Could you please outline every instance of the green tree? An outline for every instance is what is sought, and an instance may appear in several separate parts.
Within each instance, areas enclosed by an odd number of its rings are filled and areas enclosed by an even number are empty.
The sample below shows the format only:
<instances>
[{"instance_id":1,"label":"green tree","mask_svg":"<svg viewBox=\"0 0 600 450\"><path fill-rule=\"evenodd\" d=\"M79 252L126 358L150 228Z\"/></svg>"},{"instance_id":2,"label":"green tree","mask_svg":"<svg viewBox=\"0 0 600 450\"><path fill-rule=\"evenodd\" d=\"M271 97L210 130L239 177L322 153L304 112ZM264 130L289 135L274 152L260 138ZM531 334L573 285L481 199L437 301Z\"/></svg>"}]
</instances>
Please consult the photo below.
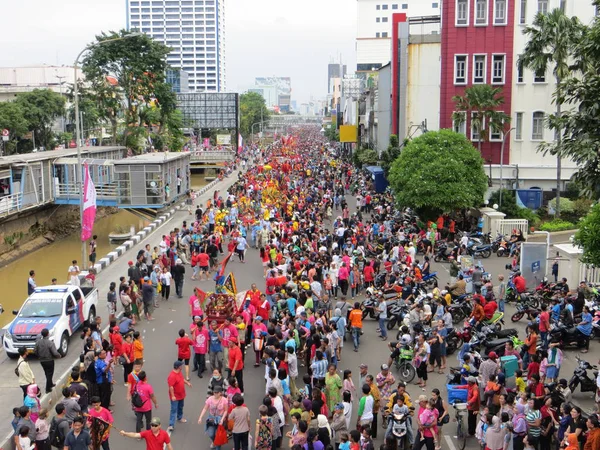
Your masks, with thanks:
<instances>
[{"instance_id":1,"label":"green tree","mask_svg":"<svg viewBox=\"0 0 600 450\"><path fill-rule=\"evenodd\" d=\"M79 96L79 109L82 129L84 130L82 137L84 139L91 134L95 134L99 137L101 133L97 133L100 127L105 121L102 113L99 107L101 94L96 90L79 80L78 90ZM67 113L68 118L72 124L76 124L75 115L73 84L67 92L66 96L70 103Z\"/></svg>"},{"instance_id":2,"label":"green tree","mask_svg":"<svg viewBox=\"0 0 600 450\"><path fill-rule=\"evenodd\" d=\"M597 203L584 218L581 219L579 223L579 229L575 235L574 243L583 248L583 254L581 259L584 263L591 264L598 266L600 265L600 203Z\"/></svg>"},{"instance_id":3,"label":"green tree","mask_svg":"<svg viewBox=\"0 0 600 450\"><path fill-rule=\"evenodd\" d=\"M550 65L556 84L556 91L553 101L556 107L554 115L549 116L550 128L555 131L555 140L554 144L539 146L544 151L548 151L557 157L557 201L556 218L560 217L560 205L562 166L562 130L561 121L563 97L561 82L571 77L572 69L570 65L571 56L585 34L585 28L577 17L569 17L562 10L557 8L546 14L537 13L532 25L525 28L523 32L527 39L527 43L518 61L521 66L531 69L536 74L545 74Z\"/></svg>"},{"instance_id":4,"label":"green tree","mask_svg":"<svg viewBox=\"0 0 600 450\"><path fill-rule=\"evenodd\" d=\"M270 116L270 113L266 106L265 100L260 94L253 92L248 92L240 95L240 132L245 139L248 139L253 131L256 132L260 131L260 125L256 125L252 131L252 125L263 121L267 123Z\"/></svg>"},{"instance_id":5,"label":"green tree","mask_svg":"<svg viewBox=\"0 0 600 450\"><path fill-rule=\"evenodd\" d=\"M353 159L354 164L361 169L364 166L369 166L378 165L379 159L377 151L372 149L366 148L361 148L354 152Z\"/></svg>"},{"instance_id":6,"label":"green tree","mask_svg":"<svg viewBox=\"0 0 600 450\"><path fill-rule=\"evenodd\" d=\"M401 207L410 207L418 211L424 219L436 217L443 212L449 212L459 209L480 206L487 188L487 177L484 171L483 160L480 154L463 135L449 130L429 131L406 144L400 155L392 165L388 179L394 191L397 202Z\"/></svg>"},{"instance_id":7,"label":"green tree","mask_svg":"<svg viewBox=\"0 0 600 450\"><path fill-rule=\"evenodd\" d=\"M49 89L34 89L33 91L24 93L17 94L16 102L22 109L23 116L28 123L28 129L34 134L35 144L39 147L43 146L47 149L53 148L54 136L52 130L52 126L55 120L64 115L65 109L65 98L59 94Z\"/></svg>"},{"instance_id":8,"label":"green tree","mask_svg":"<svg viewBox=\"0 0 600 450\"><path fill-rule=\"evenodd\" d=\"M388 175L393 162L397 159L401 152L401 148L399 144L399 140L397 135L391 134L388 148L382 152L381 157L381 166L386 176Z\"/></svg>"},{"instance_id":9,"label":"green tree","mask_svg":"<svg viewBox=\"0 0 600 450\"><path fill-rule=\"evenodd\" d=\"M168 66L166 58L171 49L146 35L141 35L133 38L118 40L95 46L83 57L82 69L94 90L101 91L103 99L101 103L102 115L110 119L114 132L113 137L116 133L115 126L118 114L117 109L120 103L117 92L121 93L125 108L125 131L122 139L136 150L143 146L143 139L149 135L143 123L145 111L158 103L158 109L162 100L165 104L164 117L157 119L166 124L167 116L175 110L171 108L171 99L165 89L165 73ZM122 30L118 32L103 33L95 38L99 42L129 35L130 31ZM118 86L113 87L106 79L110 76L117 80Z\"/></svg>"},{"instance_id":10,"label":"green tree","mask_svg":"<svg viewBox=\"0 0 600 450\"><path fill-rule=\"evenodd\" d=\"M16 152L17 143L18 139L25 135L28 131L28 123L24 116L24 115L21 105L15 102L0 102L0 129L9 129L9 140L4 143L4 156Z\"/></svg>"},{"instance_id":11,"label":"green tree","mask_svg":"<svg viewBox=\"0 0 600 450\"><path fill-rule=\"evenodd\" d=\"M510 123L510 115L500 110L504 103L504 99L501 88L492 86L485 84L475 85L466 88L463 96L454 96L452 100L455 102L455 107L456 111L452 117L454 122L461 124L466 123L467 117L471 117L471 126L479 136L477 144L478 149L481 154L481 148L482 142L488 142L490 137L490 132L497 133L501 133L505 131L506 125Z\"/></svg>"},{"instance_id":12,"label":"green tree","mask_svg":"<svg viewBox=\"0 0 600 450\"><path fill-rule=\"evenodd\" d=\"M329 140L331 142L339 142L339 132L335 126L331 124L325 128L325 132L324 134L325 138Z\"/></svg>"}]
</instances>

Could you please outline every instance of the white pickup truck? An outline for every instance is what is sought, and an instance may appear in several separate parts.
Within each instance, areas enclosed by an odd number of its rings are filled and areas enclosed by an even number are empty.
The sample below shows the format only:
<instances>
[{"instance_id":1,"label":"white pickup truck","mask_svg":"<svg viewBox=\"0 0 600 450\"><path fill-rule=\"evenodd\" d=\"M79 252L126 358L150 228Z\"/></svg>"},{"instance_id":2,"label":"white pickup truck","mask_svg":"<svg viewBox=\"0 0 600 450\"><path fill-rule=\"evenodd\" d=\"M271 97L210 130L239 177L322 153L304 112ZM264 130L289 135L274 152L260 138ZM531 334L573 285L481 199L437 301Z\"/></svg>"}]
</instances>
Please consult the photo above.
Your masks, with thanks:
<instances>
[{"instance_id":1,"label":"white pickup truck","mask_svg":"<svg viewBox=\"0 0 600 450\"><path fill-rule=\"evenodd\" d=\"M37 338L43 329L47 328L50 333L49 337L53 340L57 349L63 356L67 354L71 335L85 323L92 323L95 319L98 306L98 290L93 287L81 287L69 285L51 285L43 287L38 287L25 301L19 311L12 311L17 316L11 323L4 328L3 347L7 355L12 358L18 358L18 349L24 347L33 351Z\"/></svg>"}]
</instances>

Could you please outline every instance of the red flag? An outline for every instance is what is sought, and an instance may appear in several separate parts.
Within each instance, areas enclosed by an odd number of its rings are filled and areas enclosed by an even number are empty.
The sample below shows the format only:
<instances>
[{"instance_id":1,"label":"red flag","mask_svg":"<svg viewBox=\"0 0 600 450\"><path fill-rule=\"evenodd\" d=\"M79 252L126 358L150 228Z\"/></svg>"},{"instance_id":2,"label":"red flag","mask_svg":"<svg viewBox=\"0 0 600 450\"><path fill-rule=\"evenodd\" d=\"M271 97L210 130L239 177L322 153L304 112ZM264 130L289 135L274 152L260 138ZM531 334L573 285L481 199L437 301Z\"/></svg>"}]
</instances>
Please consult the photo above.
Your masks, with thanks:
<instances>
[{"instance_id":1,"label":"red flag","mask_svg":"<svg viewBox=\"0 0 600 450\"><path fill-rule=\"evenodd\" d=\"M199 301L201 307L203 307L205 301L208 294L199 288L197 286L195 289L195 294Z\"/></svg>"},{"instance_id":2,"label":"red flag","mask_svg":"<svg viewBox=\"0 0 600 450\"><path fill-rule=\"evenodd\" d=\"M232 252L222 261L221 266L217 275L218 278L223 277L225 272L226 266L228 263L230 259L233 254L233 252Z\"/></svg>"}]
</instances>

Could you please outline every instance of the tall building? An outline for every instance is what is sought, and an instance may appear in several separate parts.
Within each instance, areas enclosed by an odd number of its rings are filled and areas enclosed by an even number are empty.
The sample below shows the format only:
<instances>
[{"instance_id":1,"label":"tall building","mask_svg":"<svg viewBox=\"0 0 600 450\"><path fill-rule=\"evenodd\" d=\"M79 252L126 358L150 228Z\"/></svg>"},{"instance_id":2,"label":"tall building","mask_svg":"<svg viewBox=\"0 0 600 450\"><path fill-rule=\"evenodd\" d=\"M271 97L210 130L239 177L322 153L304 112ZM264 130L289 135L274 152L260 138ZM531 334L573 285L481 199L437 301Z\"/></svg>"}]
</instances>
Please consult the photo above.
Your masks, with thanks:
<instances>
[{"instance_id":1,"label":"tall building","mask_svg":"<svg viewBox=\"0 0 600 450\"><path fill-rule=\"evenodd\" d=\"M222 92L226 90L225 29L225 0L126 0L127 18L127 30L137 29L173 49L166 60L172 67L180 69L189 75L189 90L199 92Z\"/></svg>"},{"instance_id":2,"label":"tall building","mask_svg":"<svg viewBox=\"0 0 600 450\"><path fill-rule=\"evenodd\" d=\"M275 87L277 98L276 104L282 112L289 112L291 105L291 94L292 90L291 85L291 78L287 77L257 77L255 80L255 85L254 89L260 89L264 87L265 91ZM261 93L267 102L268 102L267 98L264 93Z\"/></svg>"},{"instance_id":3,"label":"tall building","mask_svg":"<svg viewBox=\"0 0 600 450\"><path fill-rule=\"evenodd\" d=\"M347 66L340 63L328 63L328 93L331 93L331 80L334 78L344 78L347 72Z\"/></svg>"},{"instance_id":4,"label":"tall building","mask_svg":"<svg viewBox=\"0 0 600 450\"><path fill-rule=\"evenodd\" d=\"M357 64L357 72L372 72L390 62L391 56L392 21L392 13L405 13L408 18L440 15L440 0L357 0L357 33L356 42ZM426 24L419 34L431 33Z\"/></svg>"}]
</instances>

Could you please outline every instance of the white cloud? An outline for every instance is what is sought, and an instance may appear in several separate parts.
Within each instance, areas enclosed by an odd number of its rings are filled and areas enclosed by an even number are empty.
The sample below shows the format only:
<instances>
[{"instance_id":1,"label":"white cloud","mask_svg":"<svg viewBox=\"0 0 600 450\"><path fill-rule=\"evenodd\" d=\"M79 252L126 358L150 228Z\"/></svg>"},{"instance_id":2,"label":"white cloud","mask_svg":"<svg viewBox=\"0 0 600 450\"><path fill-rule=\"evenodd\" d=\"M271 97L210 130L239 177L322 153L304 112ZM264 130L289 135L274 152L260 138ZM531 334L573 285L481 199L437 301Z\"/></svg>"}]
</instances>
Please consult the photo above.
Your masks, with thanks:
<instances>
[{"instance_id":1,"label":"white cloud","mask_svg":"<svg viewBox=\"0 0 600 450\"><path fill-rule=\"evenodd\" d=\"M327 88L327 65L332 57L337 61L340 55L351 71L355 64L354 39L356 31L356 2L351 0L226 0L226 34L227 82L230 92L253 83L255 76L288 76L292 78L292 99L300 103L306 101L312 96L319 98L325 95ZM125 0L25 0L7 2L3 7L3 29L0 35L1 54L0 61L1 66L14 66L46 64L71 65L78 52L100 32L125 28Z\"/></svg>"}]
</instances>

